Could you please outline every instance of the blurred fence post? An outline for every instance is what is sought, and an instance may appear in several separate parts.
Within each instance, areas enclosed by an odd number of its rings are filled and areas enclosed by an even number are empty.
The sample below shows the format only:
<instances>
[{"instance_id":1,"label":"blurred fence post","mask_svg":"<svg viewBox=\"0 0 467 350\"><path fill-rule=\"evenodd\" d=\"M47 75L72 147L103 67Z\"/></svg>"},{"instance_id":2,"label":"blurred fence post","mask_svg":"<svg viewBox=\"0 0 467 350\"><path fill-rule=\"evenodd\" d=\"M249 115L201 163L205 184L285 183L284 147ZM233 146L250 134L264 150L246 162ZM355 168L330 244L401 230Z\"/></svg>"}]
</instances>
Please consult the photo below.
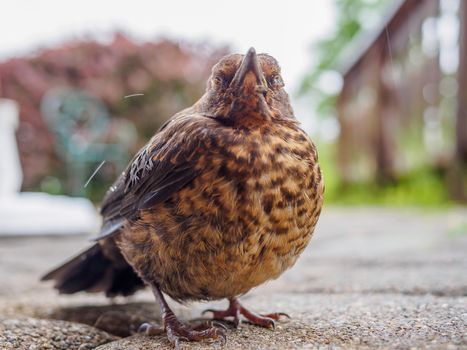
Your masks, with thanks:
<instances>
[{"instance_id":1,"label":"blurred fence post","mask_svg":"<svg viewBox=\"0 0 467 350\"><path fill-rule=\"evenodd\" d=\"M395 169L395 151L396 151L394 139L395 137L393 128L391 126L395 117L394 110L398 103L392 90L395 86L390 86L385 82L383 77L385 66L393 62L387 63L391 43L387 41L386 45L382 45L375 61L377 81L376 92L377 98L375 108L376 123L377 125L374 140L376 167L376 180L381 183L391 182L396 180Z\"/></svg>"},{"instance_id":2,"label":"blurred fence post","mask_svg":"<svg viewBox=\"0 0 467 350\"><path fill-rule=\"evenodd\" d=\"M452 194L457 200L467 201L467 1L463 0L460 3L459 16L460 22L459 47L458 89L456 127L456 151L454 165L454 172L452 178L452 183L451 188Z\"/></svg>"}]
</instances>

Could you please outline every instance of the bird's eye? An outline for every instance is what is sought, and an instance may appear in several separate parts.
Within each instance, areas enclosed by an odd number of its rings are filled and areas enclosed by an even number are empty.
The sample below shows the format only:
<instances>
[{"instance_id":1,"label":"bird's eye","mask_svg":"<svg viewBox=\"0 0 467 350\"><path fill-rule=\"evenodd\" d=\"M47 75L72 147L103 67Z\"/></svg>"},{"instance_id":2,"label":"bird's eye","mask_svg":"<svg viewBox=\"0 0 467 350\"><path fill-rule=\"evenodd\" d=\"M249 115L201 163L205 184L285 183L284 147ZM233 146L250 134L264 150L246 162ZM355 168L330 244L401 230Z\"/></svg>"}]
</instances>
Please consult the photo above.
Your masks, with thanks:
<instances>
[{"instance_id":1,"label":"bird's eye","mask_svg":"<svg viewBox=\"0 0 467 350\"><path fill-rule=\"evenodd\" d=\"M277 88L283 87L284 85L283 81L280 75L276 74L277 75L273 75L270 80L270 84L274 87Z\"/></svg>"},{"instance_id":2,"label":"bird's eye","mask_svg":"<svg viewBox=\"0 0 467 350\"><path fill-rule=\"evenodd\" d=\"M213 84L215 89L226 89L229 85L233 77L229 76L230 75L223 73L225 74L218 74L213 77Z\"/></svg>"}]
</instances>

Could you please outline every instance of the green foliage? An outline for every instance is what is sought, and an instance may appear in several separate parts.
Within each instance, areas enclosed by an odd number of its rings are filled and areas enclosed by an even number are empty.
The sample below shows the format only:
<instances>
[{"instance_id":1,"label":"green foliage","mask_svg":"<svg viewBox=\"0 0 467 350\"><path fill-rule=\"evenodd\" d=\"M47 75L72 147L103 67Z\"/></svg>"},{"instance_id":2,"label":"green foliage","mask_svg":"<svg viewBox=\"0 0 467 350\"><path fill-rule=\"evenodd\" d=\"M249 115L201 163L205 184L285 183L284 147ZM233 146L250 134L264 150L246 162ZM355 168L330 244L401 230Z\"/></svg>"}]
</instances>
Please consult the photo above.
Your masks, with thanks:
<instances>
[{"instance_id":1,"label":"green foliage","mask_svg":"<svg viewBox=\"0 0 467 350\"><path fill-rule=\"evenodd\" d=\"M318 83L323 74L329 71L333 71L338 70L341 63L339 59L348 46L366 26L366 22L371 19L367 17L371 15L374 16L382 12L382 8L391 1L385 0L335 0L337 16L335 31L328 37L318 42L313 48L313 56L316 60L309 74L303 79L300 90L301 94L309 93L316 101L318 107L317 111L320 116L329 116L335 101L335 95L331 95L321 90Z\"/></svg>"},{"instance_id":2,"label":"green foliage","mask_svg":"<svg viewBox=\"0 0 467 350\"><path fill-rule=\"evenodd\" d=\"M335 145L323 144L318 146L320 163L322 169L325 182L325 204L352 205L377 205L400 206L414 205L419 206L433 207L446 206L452 204L449 198L443 174L431 168L425 167L421 167L402 177L395 183L386 184L384 187L374 182L366 183L355 183L347 185L343 185L340 180L338 173L335 151Z\"/></svg>"}]
</instances>

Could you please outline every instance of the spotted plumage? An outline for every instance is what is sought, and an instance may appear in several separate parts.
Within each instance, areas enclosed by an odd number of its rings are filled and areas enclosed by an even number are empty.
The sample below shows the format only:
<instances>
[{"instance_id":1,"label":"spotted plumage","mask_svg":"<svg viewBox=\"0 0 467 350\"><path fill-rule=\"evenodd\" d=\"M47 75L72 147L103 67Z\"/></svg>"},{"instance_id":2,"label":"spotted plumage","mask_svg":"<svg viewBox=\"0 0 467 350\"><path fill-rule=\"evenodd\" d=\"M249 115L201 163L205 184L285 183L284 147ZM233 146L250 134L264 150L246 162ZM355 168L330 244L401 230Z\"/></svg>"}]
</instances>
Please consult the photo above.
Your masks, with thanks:
<instances>
[{"instance_id":1,"label":"spotted plumage","mask_svg":"<svg viewBox=\"0 0 467 350\"><path fill-rule=\"evenodd\" d=\"M70 293L80 290L103 291L110 295L130 293L146 284L151 286L165 313L165 327L173 344L181 338L194 339L224 337L221 329L209 326L201 330L194 330L178 322L167 306L160 291L179 301L229 298L232 306L225 312L214 311L214 318L233 316L237 322L239 313L258 325L269 326L280 314L262 316L251 314L239 304L236 298L270 279L276 278L293 265L310 240L321 210L324 187L316 149L293 115L276 60L270 56L250 50L247 55L230 55L220 61L214 68L204 96L194 105L171 118L135 157L126 170L110 189L103 202L101 211L104 221L97 245L83 255L48 274L45 279L56 279L58 290ZM80 273L87 260L96 260L108 262L102 273L89 282ZM119 280L121 291L115 277L126 275L128 280ZM152 329L146 325L144 331Z\"/></svg>"}]
</instances>

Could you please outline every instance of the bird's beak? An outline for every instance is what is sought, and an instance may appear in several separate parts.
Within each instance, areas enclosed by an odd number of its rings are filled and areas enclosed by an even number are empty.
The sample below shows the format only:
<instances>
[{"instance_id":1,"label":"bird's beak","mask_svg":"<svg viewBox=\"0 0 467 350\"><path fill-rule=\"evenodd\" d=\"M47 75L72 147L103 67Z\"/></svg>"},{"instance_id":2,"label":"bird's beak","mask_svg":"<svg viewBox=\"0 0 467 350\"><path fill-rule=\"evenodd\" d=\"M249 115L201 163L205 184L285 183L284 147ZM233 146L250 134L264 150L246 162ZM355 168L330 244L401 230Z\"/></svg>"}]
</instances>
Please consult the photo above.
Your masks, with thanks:
<instances>
[{"instance_id":1,"label":"bird's beak","mask_svg":"<svg viewBox=\"0 0 467 350\"><path fill-rule=\"evenodd\" d=\"M265 79L260 65L258 59L255 49L251 47L243 59L231 83L235 89L250 87L256 90L256 91L260 91L265 88Z\"/></svg>"}]
</instances>

